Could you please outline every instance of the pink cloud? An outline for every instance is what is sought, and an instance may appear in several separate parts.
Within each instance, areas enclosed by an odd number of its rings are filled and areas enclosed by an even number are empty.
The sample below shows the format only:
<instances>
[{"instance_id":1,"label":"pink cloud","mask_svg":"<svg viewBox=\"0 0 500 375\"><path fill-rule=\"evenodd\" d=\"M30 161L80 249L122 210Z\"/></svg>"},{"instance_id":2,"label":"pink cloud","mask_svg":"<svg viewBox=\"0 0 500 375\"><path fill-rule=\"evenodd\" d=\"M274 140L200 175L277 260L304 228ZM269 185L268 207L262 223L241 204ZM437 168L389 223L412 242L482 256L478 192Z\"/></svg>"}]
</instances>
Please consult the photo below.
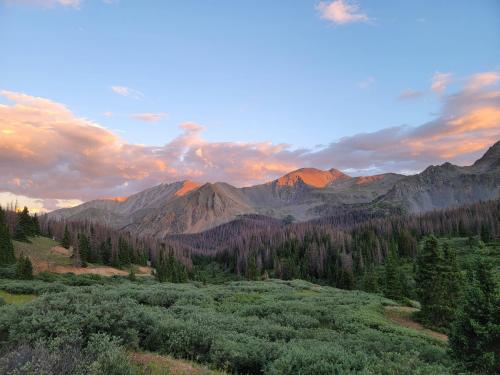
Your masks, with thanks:
<instances>
[{"instance_id":1,"label":"pink cloud","mask_svg":"<svg viewBox=\"0 0 500 375\"><path fill-rule=\"evenodd\" d=\"M167 113L159 112L161 113L143 112L145 113L140 113L132 114L131 117L137 120L147 122L157 122L162 120L166 118L167 117Z\"/></svg>"},{"instance_id":2,"label":"pink cloud","mask_svg":"<svg viewBox=\"0 0 500 375\"><path fill-rule=\"evenodd\" d=\"M316 5L316 9L319 11L321 18L334 22L334 23L343 25L344 24L358 22L367 22L370 20L368 16L360 11L360 7L356 3L350 2L347 0L334 0L336 1L326 2L322 1Z\"/></svg>"},{"instance_id":3,"label":"pink cloud","mask_svg":"<svg viewBox=\"0 0 500 375\"><path fill-rule=\"evenodd\" d=\"M0 106L0 191L41 199L52 207L60 200L67 202L114 196L126 196L161 182L191 179L200 182L226 181L240 187L268 181L299 167L336 168L355 174L414 171L421 170L429 165L449 161L460 164L468 164L476 159L492 144L500 138L500 91L490 82L496 82L491 76L476 76L468 78L462 91L441 97L443 107L434 120L419 126L398 126L343 138L320 149L293 149L288 145L269 142L210 142L203 137L204 126L194 123L180 124L180 134L163 145L154 147L128 143L114 132L86 119L75 116L66 106L47 99L9 91L0 94L13 103Z\"/></svg>"},{"instance_id":4,"label":"pink cloud","mask_svg":"<svg viewBox=\"0 0 500 375\"><path fill-rule=\"evenodd\" d=\"M433 92L440 93L444 92L447 86L448 86L452 79L453 75L449 73L436 72L433 76L431 82L431 89Z\"/></svg>"}]
</instances>

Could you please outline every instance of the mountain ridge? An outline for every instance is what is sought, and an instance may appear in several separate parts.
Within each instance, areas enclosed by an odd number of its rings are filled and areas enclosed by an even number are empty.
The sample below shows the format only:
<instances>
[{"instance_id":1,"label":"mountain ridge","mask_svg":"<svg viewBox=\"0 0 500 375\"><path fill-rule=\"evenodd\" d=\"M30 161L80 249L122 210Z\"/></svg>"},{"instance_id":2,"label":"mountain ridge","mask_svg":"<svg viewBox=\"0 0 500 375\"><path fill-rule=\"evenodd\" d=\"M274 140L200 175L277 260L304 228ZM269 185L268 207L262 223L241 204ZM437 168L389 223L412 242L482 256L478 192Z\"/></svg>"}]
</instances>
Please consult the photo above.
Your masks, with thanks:
<instances>
[{"instance_id":1,"label":"mountain ridge","mask_svg":"<svg viewBox=\"0 0 500 375\"><path fill-rule=\"evenodd\" d=\"M161 184L119 200L93 200L76 207L57 210L49 213L48 217L55 220L85 220L94 221L119 229L126 229L142 235L164 237L170 234L200 232L235 219L240 215L255 214L281 219L289 215L300 221L318 218L361 205L369 206L373 209L380 205L398 207L409 213L417 213L500 197L500 142L496 142L480 159L470 166L457 166L447 162L437 166L430 166L420 173L408 176L392 173L352 177L336 169L322 170L314 168L300 168L271 181L262 184L241 188L222 182L200 184L187 180Z\"/></svg>"}]
</instances>

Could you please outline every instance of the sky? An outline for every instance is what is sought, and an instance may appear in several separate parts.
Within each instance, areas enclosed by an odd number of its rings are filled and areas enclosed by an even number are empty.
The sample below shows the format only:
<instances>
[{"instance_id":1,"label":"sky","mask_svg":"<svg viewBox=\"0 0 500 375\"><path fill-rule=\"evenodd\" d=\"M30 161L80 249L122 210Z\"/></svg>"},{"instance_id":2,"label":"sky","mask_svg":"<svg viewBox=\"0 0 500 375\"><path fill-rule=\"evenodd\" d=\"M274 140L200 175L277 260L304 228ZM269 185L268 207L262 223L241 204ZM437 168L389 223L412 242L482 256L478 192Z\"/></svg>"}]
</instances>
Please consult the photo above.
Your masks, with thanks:
<instances>
[{"instance_id":1,"label":"sky","mask_svg":"<svg viewBox=\"0 0 500 375\"><path fill-rule=\"evenodd\" d=\"M126 196L157 184L187 179L199 182L225 181L239 187L262 183L301 167L336 168L354 176L388 172L415 173L430 165L449 161L463 166L471 163L500 137L500 1L441 0L406 2L375 0L230 1L34 0L0 0L0 205L15 201L43 212L93 199Z\"/></svg>"}]
</instances>

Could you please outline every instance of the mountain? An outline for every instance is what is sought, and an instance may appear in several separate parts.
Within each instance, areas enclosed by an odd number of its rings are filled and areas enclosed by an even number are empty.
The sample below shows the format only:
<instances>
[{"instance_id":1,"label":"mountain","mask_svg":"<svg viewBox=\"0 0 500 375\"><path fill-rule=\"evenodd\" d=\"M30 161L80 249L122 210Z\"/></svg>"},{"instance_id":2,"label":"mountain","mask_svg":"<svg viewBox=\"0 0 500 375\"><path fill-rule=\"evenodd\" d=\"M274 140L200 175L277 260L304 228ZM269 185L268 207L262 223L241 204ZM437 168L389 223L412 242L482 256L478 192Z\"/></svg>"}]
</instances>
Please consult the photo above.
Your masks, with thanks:
<instances>
[{"instance_id":1,"label":"mountain","mask_svg":"<svg viewBox=\"0 0 500 375\"><path fill-rule=\"evenodd\" d=\"M47 214L51 220L88 220L98 222L119 229L125 229L140 235L149 235L161 238L173 234L201 232L233 220L242 215L255 214L281 219L290 214L297 220L302 221L333 215L351 210L362 208L373 211L385 207L399 208L415 213L492 199L500 197L500 141L471 166L461 167L448 163L438 166L431 166L419 174L411 176L389 173L370 176L352 177L335 169L325 171L313 168L302 168L267 183L248 187L238 188L222 182L199 185L190 181L185 181L161 184L126 198L91 201L76 207L57 210Z\"/></svg>"},{"instance_id":2,"label":"mountain","mask_svg":"<svg viewBox=\"0 0 500 375\"><path fill-rule=\"evenodd\" d=\"M471 166L460 167L447 162L439 166L430 166L421 173L401 179L383 196L379 198L378 202L404 207L409 213L417 213L456 206L499 198L500 194L500 142L497 142L479 159Z\"/></svg>"}]
</instances>

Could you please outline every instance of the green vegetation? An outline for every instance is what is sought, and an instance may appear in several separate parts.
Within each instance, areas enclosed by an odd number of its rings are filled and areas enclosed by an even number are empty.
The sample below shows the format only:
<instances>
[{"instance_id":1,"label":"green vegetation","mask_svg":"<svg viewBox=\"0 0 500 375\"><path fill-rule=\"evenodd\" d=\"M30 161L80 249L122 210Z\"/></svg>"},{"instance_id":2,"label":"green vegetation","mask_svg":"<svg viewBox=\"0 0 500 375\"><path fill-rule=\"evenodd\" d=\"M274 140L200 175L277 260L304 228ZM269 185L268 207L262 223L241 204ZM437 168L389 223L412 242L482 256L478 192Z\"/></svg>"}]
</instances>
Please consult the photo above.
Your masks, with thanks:
<instances>
[{"instance_id":1,"label":"green vegetation","mask_svg":"<svg viewBox=\"0 0 500 375\"><path fill-rule=\"evenodd\" d=\"M16 348L24 347L29 342L51 342L47 347L54 349L57 356L57 342L76 341L80 351L86 353L88 347L96 345L96 334L101 333L103 341L119 343L129 349L150 351L196 361L229 372L279 374L395 374L399 373L438 374L454 374L457 370L444 344L422 333L396 325L383 316L383 306L392 302L379 296L358 291L344 291L300 281L233 282L223 285L181 284L157 283L151 278L138 278L136 282L130 282L126 276L109 278L56 275L57 279L50 281L0 281L0 289L19 292L40 294L38 298L24 305L7 305L0 307L0 336L2 344ZM81 286L70 286L68 277L88 282ZM116 366L128 362L112 360ZM117 349L110 357L119 356Z\"/></svg>"},{"instance_id":2,"label":"green vegetation","mask_svg":"<svg viewBox=\"0 0 500 375\"><path fill-rule=\"evenodd\" d=\"M28 302L31 301L36 298L36 295L32 294L12 294L2 290L0 290L0 298L4 300L5 303L10 304L23 304Z\"/></svg>"},{"instance_id":3,"label":"green vegetation","mask_svg":"<svg viewBox=\"0 0 500 375\"><path fill-rule=\"evenodd\" d=\"M38 236L40 237L35 237L29 238L30 243L13 241L16 256L18 257L22 254L29 257L34 262L43 262L58 265L71 265L72 261L68 255L64 255L60 253L52 251L53 247L60 245L55 241L46 237Z\"/></svg>"},{"instance_id":4,"label":"green vegetation","mask_svg":"<svg viewBox=\"0 0 500 375\"><path fill-rule=\"evenodd\" d=\"M5 221L5 214L4 210L0 207L0 265L6 265L11 264L15 262L14 250L9 230Z\"/></svg>"},{"instance_id":5,"label":"green vegetation","mask_svg":"<svg viewBox=\"0 0 500 375\"><path fill-rule=\"evenodd\" d=\"M472 369L479 369L488 373L498 373L500 369L500 298L498 294L498 287L488 264L478 259L468 274L469 283L459 306L456 319L453 323L450 338L450 345L454 356Z\"/></svg>"}]
</instances>

